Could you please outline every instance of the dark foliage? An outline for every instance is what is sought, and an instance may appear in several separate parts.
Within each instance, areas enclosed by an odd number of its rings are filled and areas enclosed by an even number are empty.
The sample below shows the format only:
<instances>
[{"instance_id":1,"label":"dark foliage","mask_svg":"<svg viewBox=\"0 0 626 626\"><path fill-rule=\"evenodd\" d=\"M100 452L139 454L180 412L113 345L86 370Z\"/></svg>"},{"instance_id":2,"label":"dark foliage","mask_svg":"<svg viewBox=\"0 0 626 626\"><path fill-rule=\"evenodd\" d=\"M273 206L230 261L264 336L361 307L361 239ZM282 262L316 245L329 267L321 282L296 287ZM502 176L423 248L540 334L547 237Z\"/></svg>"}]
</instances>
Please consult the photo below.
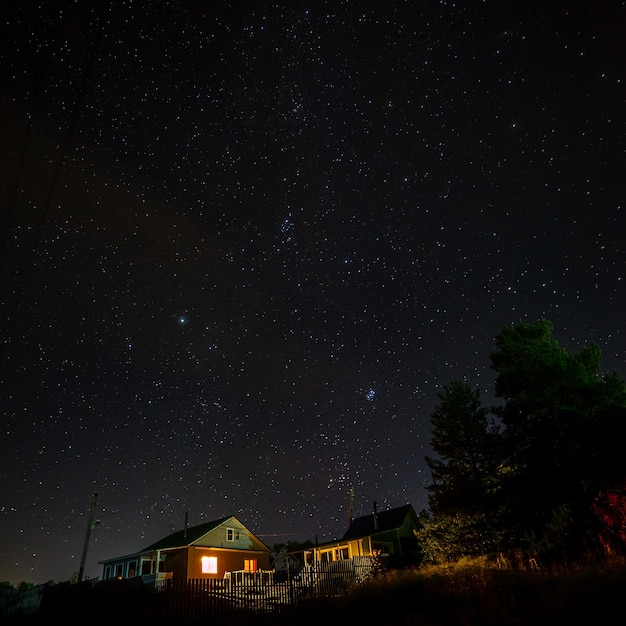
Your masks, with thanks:
<instances>
[{"instance_id":1,"label":"dark foliage","mask_svg":"<svg viewBox=\"0 0 626 626\"><path fill-rule=\"evenodd\" d=\"M438 459L426 458L433 475L433 483L429 488L431 495L429 503L432 512L439 514L456 513L460 510L471 512L485 511L495 484L493 479L496 474L498 463L498 429L487 418L488 410L480 405L479 392L458 381L444 388L445 392L439 395L439 402L432 416L433 436L431 444L435 452L439 455Z\"/></svg>"},{"instance_id":2,"label":"dark foliage","mask_svg":"<svg viewBox=\"0 0 626 626\"><path fill-rule=\"evenodd\" d=\"M534 553L546 562L568 560L606 547L600 539L609 516L598 516L598 496L622 486L626 477L626 388L619 376L600 372L601 352L593 343L576 353L569 352L552 337L553 326L547 319L534 323L520 323L503 329L495 338L496 348L490 356L496 373L495 394L504 403L491 409L492 415L501 421L502 430L497 430L488 419L489 410L480 404L478 394L459 381L446 387L433 414L433 447L440 458L427 460L433 472L430 507L436 519L429 525L438 536L451 519L470 515L461 525L472 529L471 515L484 514L486 526L494 535L494 541L484 543L492 550ZM466 538L467 546L456 544L451 538L450 553L474 553L475 533L447 533ZM618 536L613 533L611 544L614 551Z\"/></svg>"}]
</instances>

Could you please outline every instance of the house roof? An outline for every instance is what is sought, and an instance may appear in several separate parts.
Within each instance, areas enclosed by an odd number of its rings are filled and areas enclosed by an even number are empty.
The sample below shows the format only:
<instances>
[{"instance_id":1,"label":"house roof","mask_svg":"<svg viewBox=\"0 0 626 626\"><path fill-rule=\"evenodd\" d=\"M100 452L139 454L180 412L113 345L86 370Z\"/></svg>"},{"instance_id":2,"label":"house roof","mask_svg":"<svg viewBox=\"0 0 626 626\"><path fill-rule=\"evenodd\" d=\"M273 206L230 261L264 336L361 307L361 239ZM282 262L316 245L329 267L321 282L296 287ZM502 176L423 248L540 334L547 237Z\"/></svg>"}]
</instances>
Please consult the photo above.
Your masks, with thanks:
<instances>
[{"instance_id":1,"label":"house roof","mask_svg":"<svg viewBox=\"0 0 626 626\"><path fill-rule=\"evenodd\" d=\"M223 518L177 531L146 547L140 552L146 552L170 548L189 546L206 534L219 526L233 517L229 516Z\"/></svg>"},{"instance_id":2,"label":"house roof","mask_svg":"<svg viewBox=\"0 0 626 626\"><path fill-rule=\"evenodd\" d=\"M400 507L376 513L377 521L377 528L375 528L374 518L374 514L369 515L357 518L353 521L350 527L343 536L343 540L349 540L372 535L397 529L402 527L407 515L415 515L413 508L410 504Z\"/></svg>"},{"instance_id":3,"label":"house roof","mask_svg":"<svg viewBox=\"0 0 626 626\"><path fill-rule=\"evenodd\" d=\"M255 536L235 517L231 515L209 522L177 531L167 536L137 552L123 556L99 561L102 565L139 556L153 553L159 550L165 550L175 548L183 548L188 547L200 540L205 535L209 533L223 524L232 520L232 523L241 527L246 531L263 550L271 551L259 538Z\"/></svg>"}]
</instances>

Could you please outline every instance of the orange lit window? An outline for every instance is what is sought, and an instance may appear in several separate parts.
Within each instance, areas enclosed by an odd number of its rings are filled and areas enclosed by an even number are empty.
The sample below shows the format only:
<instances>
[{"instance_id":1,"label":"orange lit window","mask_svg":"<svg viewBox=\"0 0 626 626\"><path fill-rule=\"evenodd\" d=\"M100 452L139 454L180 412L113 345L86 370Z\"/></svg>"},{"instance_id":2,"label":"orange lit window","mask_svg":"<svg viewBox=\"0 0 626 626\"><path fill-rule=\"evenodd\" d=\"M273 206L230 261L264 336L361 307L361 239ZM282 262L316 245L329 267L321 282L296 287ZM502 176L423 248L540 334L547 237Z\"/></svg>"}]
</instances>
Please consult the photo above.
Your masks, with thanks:
<instances>
[{"instance_id":1,"label":"orange lit window","mask_svg":"<svg viewBox=\"0 0 626 626\"><path fill-rule=\"evenodd\" d=\"M247 572L256 572L258 568L257 561L256 559L244 559L244 571Z\"/></svg>"},{"instance_id":2,"label":"orange lit window","mask_svg":"<svg viewBox=\"0 0 626 626\"><path fill-rule=\"evenodd\" d=\"M217 557L204 556L201 557L202 569L203 574L217 574Z\"/></svg>"}]
</instances>

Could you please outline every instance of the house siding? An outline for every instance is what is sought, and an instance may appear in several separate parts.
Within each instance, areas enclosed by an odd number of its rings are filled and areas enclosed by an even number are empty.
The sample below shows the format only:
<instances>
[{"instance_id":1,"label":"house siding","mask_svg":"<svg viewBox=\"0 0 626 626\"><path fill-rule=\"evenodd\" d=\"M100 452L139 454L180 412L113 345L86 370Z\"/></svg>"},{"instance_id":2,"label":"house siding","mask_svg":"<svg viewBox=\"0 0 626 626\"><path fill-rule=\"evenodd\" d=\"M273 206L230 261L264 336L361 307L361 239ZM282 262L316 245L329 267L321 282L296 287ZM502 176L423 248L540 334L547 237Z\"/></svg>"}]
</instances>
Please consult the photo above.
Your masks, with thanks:
<instances>
[{"instance_id":1,"label":"house siding","mask_svg":"<svg viewBox=\"0 0 626 626\"><path fill-rule=\"evenodd\" d=\"M270 563L270 558L269 553L256 551L244 550L233 550L210 547L191 546L188 553L187 578L223 578L226 571L239 571L244 569L244 563L245 559L252 559L256 560L258 569L269 569ZM217 573L213 574L208 574L202 573L202 569L201 558L204 556L212 556L217 557Z\"/></svg>"},{"instance_id":2,"label":"house siding","mask_svg":"<svg viewBox=\"0 0 626 626\"><path fill-rule=\"evenodd\" d=\"M215 529L203 537L200 541L196 542L195 546L214 547L228 549L246 550L258 549L259 546L244 527L237 524L233 521L229 521ZM229 541L228 536L229 529L233 534L233 539Z\"/></svg>"},{"instance_id":3,"label":"house siding","mask_svg":"<svg viewBox=\"0 0 626 626\"><path fill-rule=\"evenodd\" d=\"M168 550L165 554L165 560L160 565L159 571L164 572L171 572L174 579L183 579L186 577L187 569L187 549L184 548L176 550Z\"/></svg>"}]
</instances>

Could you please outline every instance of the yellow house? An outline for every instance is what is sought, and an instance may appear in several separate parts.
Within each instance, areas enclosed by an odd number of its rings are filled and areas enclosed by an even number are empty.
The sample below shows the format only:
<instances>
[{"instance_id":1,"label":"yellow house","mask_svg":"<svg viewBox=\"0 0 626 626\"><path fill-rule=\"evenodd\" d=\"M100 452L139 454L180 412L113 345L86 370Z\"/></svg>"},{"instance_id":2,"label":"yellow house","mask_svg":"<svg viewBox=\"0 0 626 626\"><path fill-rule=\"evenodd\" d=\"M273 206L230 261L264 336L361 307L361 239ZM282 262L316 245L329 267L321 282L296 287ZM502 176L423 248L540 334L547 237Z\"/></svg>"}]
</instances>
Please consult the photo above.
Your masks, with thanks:
<instances>
[{"instance_id":1,"label":"yellow house","mask_svg":"<svg viewBox=\"0 0 626 626\"><path fill-rule=\"evenodd\" d=\"M417 549L417 542L415 534L420 527L419 520L412 506L408 504L401 507L379 512L375 509L373 514L357 518L352 523L341 539L317 545L304 552L305 563L346 560L354 557L383 555L408 556L414 553Z\"/></svg>"}]
</instances>

